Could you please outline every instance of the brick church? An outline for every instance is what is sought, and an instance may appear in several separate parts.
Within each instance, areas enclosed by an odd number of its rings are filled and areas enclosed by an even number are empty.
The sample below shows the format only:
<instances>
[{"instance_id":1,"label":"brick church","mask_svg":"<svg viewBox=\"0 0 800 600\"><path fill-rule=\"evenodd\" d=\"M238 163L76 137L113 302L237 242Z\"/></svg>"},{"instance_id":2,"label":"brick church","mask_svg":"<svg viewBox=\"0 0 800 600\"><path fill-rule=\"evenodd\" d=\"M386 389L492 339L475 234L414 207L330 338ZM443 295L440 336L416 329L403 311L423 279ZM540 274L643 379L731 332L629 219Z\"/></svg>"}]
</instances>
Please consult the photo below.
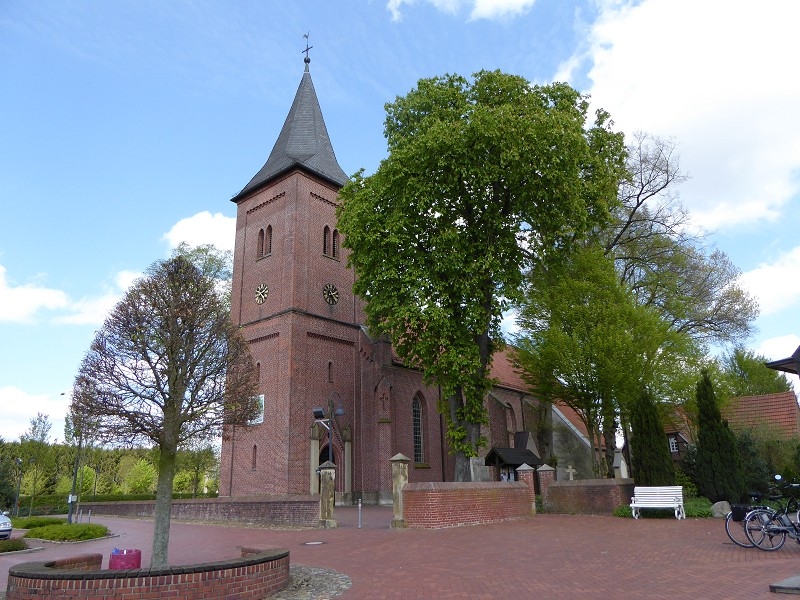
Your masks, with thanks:
<instances>
[{"instance_id":1,"label":"brick church","mask_svg":"<svg viewBox=\"0 0 800 600\"><path fill-rule=\"evenodd\" d=\"M337 227L338 192L348 179L335 157L306 60L304 73L286 120L265 165L233 199L237 210L231 313L249 343L259 376L259 396L264 412L247 426L228 427L222 445L219 493L222 497L301 495L319 493L318 467L330 459L336 466L337 502L392 503L391 457L401 453L409 458L409 481L452 481L455 466L444 439L444 424L437 410L439 391L423 384L421 373L403 366L386 341L372 338L365 326L363 303L351 292L354 280ZM579 465L583 454L589 454L572 414L540 405L511 367L506 355L495 355L492 375L498 382L487 398L489 421L482 432L489 442L481 459L473 459L473 479L494 479L513 476L513 469L523 462L536 466L549 456L568 453L570 465ZM315 418L314 409L323 410L325 419Z\"/></svg>"}]
</instances>

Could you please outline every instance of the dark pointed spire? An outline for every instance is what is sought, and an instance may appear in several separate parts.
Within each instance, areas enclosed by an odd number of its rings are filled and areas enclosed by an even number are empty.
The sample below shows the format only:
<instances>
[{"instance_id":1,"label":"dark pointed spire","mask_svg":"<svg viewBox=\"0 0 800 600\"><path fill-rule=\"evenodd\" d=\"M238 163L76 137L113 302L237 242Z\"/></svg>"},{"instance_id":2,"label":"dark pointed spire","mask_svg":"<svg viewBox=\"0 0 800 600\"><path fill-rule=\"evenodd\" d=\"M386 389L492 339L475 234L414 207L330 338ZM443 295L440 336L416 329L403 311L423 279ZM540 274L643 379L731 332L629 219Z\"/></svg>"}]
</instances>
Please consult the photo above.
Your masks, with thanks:
<instances>
[{"instance_id":1,"label":"dark pointed spire","mask_svg":"<svg viewBox=\"0 0 800 600\"><path fill-rule=\"evenodd\" d=\"M341 187L347 182L348 178L339 165L329 138L309 70L310 59L305 56L305 70L292 105L282 129L266 163L244 188L231 201L237 202L249 194L283 173L295 167L300 167ZM307 53L308 48L302 52Z\"/></svg>"}]
</instances>

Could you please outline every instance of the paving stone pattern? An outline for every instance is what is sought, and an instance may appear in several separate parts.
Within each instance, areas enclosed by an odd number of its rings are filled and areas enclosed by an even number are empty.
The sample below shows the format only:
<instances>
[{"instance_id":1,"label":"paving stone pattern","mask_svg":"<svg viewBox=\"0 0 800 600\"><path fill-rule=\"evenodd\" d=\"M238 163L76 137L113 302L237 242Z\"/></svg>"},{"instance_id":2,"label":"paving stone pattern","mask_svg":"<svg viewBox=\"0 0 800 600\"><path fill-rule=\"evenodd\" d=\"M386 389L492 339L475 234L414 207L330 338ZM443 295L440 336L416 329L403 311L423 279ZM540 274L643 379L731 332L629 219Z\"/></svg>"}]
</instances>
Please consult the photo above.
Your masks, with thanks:
<instances>
[{"instance_id":1,"label":"paving stone pattern","mask_svg":"<svg viewBox=\"0 0 800 600\"><path fill-rule=\"evenodd\" d=\"M336 507L337 529L286 529L181 523L172 523L169 554L171 564L212 561L239 555L240 546L275 546L289 548L292 565L314 567L350 578L349 589L343 577L334 577L331 590L318 592L319 598L366 599L447 599L544 598L552 599L599 598L606 600L640 598L657 599L694 598L774 600L783 596L769 592L769 585L800 574L800 545L789 539L782 550L770 553L735 546L727 539L722 519L624 519L615 517L541 514L522 521L439 530L390 530L391 507L363 507L361 529L357 527L357 509ZM0 557L0 590L5 591L9 567L19 562L48 559L88 552L102 552L105 567L113 547L142 549L144 566L149 562L152 521L102 517L94 520L108 525L120 537L74 545L46 544L43 552Z\"/></svg>"}]
</instances>

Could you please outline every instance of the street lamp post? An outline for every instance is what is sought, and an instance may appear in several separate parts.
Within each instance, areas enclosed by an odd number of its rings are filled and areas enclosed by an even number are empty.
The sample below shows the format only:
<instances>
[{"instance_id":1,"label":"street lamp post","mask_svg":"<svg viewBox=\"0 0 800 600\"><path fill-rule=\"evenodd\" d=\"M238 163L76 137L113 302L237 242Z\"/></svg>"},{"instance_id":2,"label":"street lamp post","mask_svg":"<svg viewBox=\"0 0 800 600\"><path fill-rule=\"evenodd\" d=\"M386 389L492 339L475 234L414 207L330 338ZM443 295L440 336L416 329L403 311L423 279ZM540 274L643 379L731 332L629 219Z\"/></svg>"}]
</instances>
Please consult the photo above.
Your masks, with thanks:
<instances>
[{"instance_id":1,"label":"street lamp post","mask_svg":"<svg viewBox=\"0 0 800 600\"><path fill-rule=\"evenodd\" d=\"M68 517L67 521L69 525L73 523L74 506L77 498L76 493L76 486L77 482L82 441L82 437L78 436L76 451L71 490L68 502Z\"/></svg>"}]
</instances>

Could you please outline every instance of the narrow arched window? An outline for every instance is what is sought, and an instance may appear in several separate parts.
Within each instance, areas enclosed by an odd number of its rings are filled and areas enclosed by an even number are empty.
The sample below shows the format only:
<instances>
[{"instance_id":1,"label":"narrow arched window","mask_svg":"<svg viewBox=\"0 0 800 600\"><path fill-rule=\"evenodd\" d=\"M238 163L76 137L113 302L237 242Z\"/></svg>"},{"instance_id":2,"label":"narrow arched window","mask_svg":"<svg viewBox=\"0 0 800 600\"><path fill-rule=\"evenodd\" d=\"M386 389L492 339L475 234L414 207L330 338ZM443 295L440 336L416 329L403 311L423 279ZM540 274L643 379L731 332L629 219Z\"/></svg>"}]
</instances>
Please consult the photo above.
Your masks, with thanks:
<instances>
[{"instance_id":1,"label":"narrow arched window","mask_svg":"<svg viewBox=\"0 0 800 600\"><path fill-rule=\"evenodd\" d=\"M251 468L252 470L256 470L257 466L257 445L253 445L252 450L252 457Z\"/></svg>"},{"instance_id":2,"label":"narrow arched window","mask_svg":"<svg viewBox=\"0 0 800 600\"><path fill-rule=\"evenodd\" d=\"M424 463L423 430L422 423L423 416L422 403L419 397L415 396L412 402L413 443L414 445L414 462L418 464L420 463Z\"/></svg>"},{"instance_id":3,"label":"narrow arched window","mask_svg":"<svg viewBox=\"0 0 800 600\"><path fill-rule=\"evenodd\" d=\"M260 362L256 362L256 383L258 384L260 383L261 371L261 364Z\"/></svg>"},{"instance_id":4,"label":"narrow arched window","mask_svg":"<svg viewBox=\"0 0 800 600\"><path fill-rule=\"evenodd\" d=\"M338 230L334 229L332 239L332 255L335 259L339 257L339 234Z\"/></svg>"},{"instance_id":5,"label":"narrow arched window","mask_svg":"<svg viewBox=\"0 0 800 600\"><path fill-rule=\"evenodd\" d=\"M265 233L264 229L260 229L258 233L257 256L257 258L261 258L264 254L265 246Z\"/></svg>"},{"instance_id":6,"label":"narrow arched window","mask_svg":"<svg viewBox=\"0 0 800 600\"><path fill-rule=\"evenodd\" d=\"M265 249L264 247L265 254L272 254L272 240L273 234L271 224L267 228L265 244Z\"/></svg>"},{"instance_id":7,"label":"narrow arched window","mask_svg":"<svg viewBox=\"0 0 800 600\"><path fill-rule=\"evenodd\" d=\"M333 365L332 361L328 361L328 382L331 383L333 382Z\"/></svg>"},{"instance_id":8,"label":"narrow arched window","mask_svg":"<svg viewBox=\"0 0 800 600\"><path fill-rule=\"evenodd\" d=\"M327 226L325 226L323 232L323 255L328 255L330 248L330 228Z\"/></svg>"}]
</instances>

